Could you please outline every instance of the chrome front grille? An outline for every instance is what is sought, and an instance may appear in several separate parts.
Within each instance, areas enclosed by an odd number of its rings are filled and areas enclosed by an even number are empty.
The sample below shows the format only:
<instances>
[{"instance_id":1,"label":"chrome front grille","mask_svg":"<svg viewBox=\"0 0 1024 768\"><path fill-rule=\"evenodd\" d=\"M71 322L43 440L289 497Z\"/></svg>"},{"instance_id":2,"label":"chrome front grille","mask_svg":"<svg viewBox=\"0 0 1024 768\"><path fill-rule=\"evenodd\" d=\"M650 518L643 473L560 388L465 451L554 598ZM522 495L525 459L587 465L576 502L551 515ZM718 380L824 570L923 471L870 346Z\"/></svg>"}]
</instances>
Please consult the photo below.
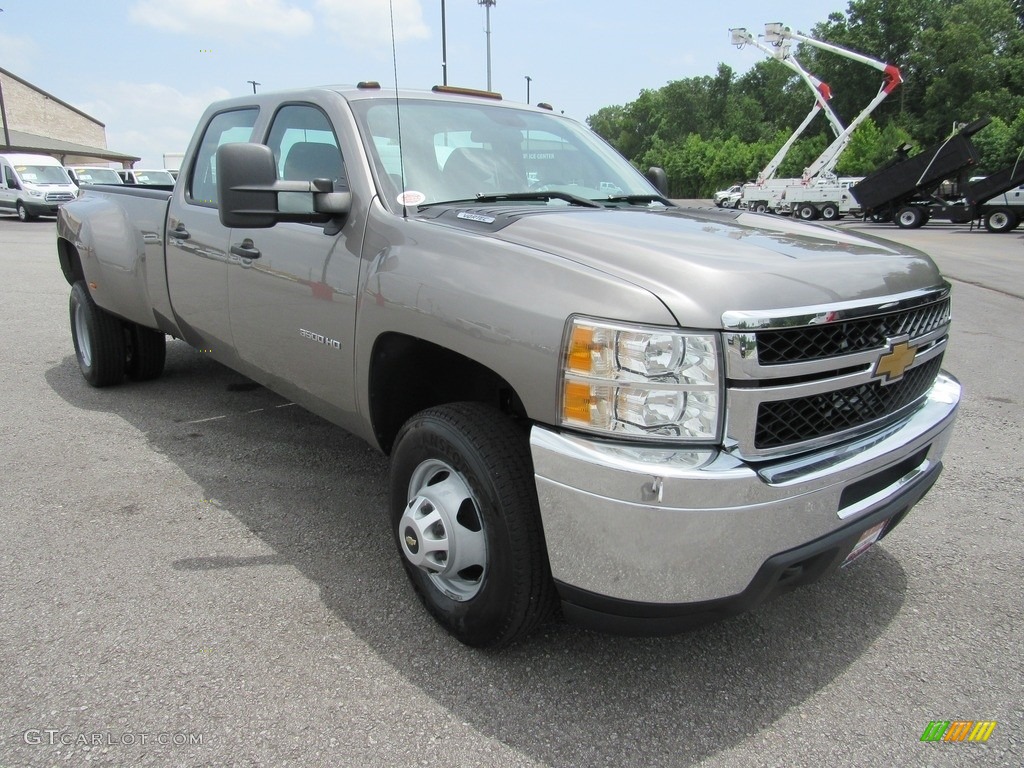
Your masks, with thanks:
<instances>
[{"instance_id":1,"label":"chrome front grille","mask_svg":"<svg viewBox=\"0 0 1024 768\"><path fill-rule=\"evenodd\" d=\"M69 202L75 199L74 193L66 192L49 192L44 196L47 203L58 203Z\"/></svg>"},{"instance_id":2,"label":"chrome front grille","mask_svg":"<svg viewBox=\"0 0 1024 768\"><path fill-rule=\"evenodd\" d=\"M949 323L950 301L948 297L922 307L874 317L800 328L761 331L757 333L757 355L762 365L771 365L821 359L883 347L888 339L903 336L916 338Z\"/></svg>"},{"instance_id":3,"label":"chrome front grille","mask_svg":"<svg viewBox=\"0 0 1024 768\"><path fill-rule=\"evenodd\" d=\"M885 301L838 303L834 305L760 312L732 312L724 314L727 384L726 446L740 455L752 458L791 454L861 435L897 418L922 400L938 376L947 341L950 318L949 285L940 288L892 297Z\"/></svg>"},{"instance_id":4,"label":"chrome front grille","mask_svg":"<svg viewBox=\"0 0 1024 768\"><path fill-rule=\"evenodd\" d=\"M940 369L942 357L938 356L906 373L899 381L886 386L877 381L810 396L765 403L759 405L754 442L757 449L771 449L850 430L877 421L897 412L925 394L934 382Z\"/></svg>"}]
</instances>

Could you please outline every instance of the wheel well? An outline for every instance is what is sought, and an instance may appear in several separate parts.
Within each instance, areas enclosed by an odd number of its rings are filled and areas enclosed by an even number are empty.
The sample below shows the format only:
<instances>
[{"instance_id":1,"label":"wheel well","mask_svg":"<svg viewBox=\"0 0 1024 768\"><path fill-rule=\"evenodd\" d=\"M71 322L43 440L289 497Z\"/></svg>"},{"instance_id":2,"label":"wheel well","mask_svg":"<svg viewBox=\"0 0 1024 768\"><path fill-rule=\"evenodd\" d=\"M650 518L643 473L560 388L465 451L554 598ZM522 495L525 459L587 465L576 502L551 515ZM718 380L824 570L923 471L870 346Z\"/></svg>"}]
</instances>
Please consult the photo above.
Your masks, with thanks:
<instances>
[{"instance_id":1,"label":"wheel well","mask_svg":"<svg viewBox=\"0 0 1024 768\"><path fill-rule=\"evenodd\" d=\"M77 250L71 242L63 238L58 238L58 256L61 268L67 282L71 285L80 280L84 280L84 273L82 268L80 256Z\"/></svg>"},{"instance_id":2,"label":"wheel well","mask_svg":"<svg viewBox=\"0 0 1024 768\"><path fill-rule=\"evenodd\" d=\"M447 403L469 401L491 405L514 417L525 418L525 408L511 385L491 369L460 354L421 339L398 333L388 333L377 339L372 356L369 377L370 418L377 440L382 449L389 454L400 427L414 414L426 408Z\"/></svg>"}]
</instances>

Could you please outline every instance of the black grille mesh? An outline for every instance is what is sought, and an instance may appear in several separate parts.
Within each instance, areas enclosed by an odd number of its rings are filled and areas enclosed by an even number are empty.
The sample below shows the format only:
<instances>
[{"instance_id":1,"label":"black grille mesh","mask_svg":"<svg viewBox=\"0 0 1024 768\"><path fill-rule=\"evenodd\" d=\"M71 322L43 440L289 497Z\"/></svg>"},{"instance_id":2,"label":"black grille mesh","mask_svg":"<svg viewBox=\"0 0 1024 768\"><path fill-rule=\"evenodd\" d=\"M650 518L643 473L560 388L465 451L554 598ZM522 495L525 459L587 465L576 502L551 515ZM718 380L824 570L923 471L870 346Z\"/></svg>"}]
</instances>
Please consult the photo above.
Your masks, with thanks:
<instances>
[{"instance_id":1,"label":"black grille mesh","mask_svg":"<svg viewBox=\"0 0 1024 768\"><path fill-rule=\"evenodd\" d=\"M947 298L931 304L891 314L814 326L757 332L758 361L763 365L774 365L823 359L885 347L888 339L908 334L913 339L944 325L949 319L951 301Z\"/></svg>"},{"instance_id":2,"label":"black grille mesh","mask_svg":"<svg viewBox=\"0 0 1024 768\"><path fill-rule=\"evenodd\" d=\"M832 434L863 425L895 412L924 395L938 376L941 364L941 355L909 371L900 381L886 386L876 381L821 394L781 401L763 403L759 406L754 446L759 449L771 449Z\"/></svg>"}]
</instances>

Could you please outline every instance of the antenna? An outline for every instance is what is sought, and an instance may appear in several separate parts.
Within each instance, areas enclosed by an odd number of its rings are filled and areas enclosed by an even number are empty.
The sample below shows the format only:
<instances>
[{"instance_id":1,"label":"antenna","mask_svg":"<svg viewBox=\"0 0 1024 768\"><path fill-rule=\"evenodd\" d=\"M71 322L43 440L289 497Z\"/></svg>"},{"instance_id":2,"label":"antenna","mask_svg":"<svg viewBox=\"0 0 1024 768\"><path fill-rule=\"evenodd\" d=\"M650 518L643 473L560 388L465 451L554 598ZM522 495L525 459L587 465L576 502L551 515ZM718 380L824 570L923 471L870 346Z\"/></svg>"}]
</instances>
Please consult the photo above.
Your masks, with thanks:
<instances>
[{"instance_id":1,"label":"antenna","mask_svg":"<svg viewBox=\"0 0 1024 768\"><path fill-rule=\"evenodd\" d=\"M400 104L398 82L397 57L393 5L393 0L389 0L389 7L392 42L393 66L395 81L396 118L398 138L400 171L402 182L402 193L400 197L404 219L408 217L405 192L406 192L406 180L404 168L404 157L400 113Z\"/></svg>"}]
</instances>

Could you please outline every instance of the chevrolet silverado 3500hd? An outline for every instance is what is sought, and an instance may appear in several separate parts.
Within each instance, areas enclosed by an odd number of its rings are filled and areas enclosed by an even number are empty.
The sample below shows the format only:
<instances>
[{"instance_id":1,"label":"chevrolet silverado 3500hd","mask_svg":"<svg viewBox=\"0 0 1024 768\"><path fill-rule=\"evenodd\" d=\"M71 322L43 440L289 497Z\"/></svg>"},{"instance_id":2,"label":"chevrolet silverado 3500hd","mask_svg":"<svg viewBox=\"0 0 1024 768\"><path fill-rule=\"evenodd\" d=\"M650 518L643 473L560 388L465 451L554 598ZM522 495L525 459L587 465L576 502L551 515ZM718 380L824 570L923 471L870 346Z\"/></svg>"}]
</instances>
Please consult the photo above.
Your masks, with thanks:
<instances>
[{"instance_id":1,"label":"chevrolet silverado 3500hd","mask_svg":"<svg viewBox=\"0 0 1024 768\"><path fill-rule=\"evenodd\" d=\"M385 92L373 83L246 96L211 105L201 119L173 188L91 187L59 211L59 262L70 286L71 333L82 374L94 387L157 377L163 369L166 335L185 340L230 367L366 440L391 457L390 517L398 555L427 610L465 644L499 647L525 635L560 606L567 619L611 632L662 633L748 608L847 563L895 527L938 478L961 388L941 367L950 325L950 288L927 255L893 243L751 212L680 208L587 128L548 109L508 104L495 94L439 87L430 92Z\"/></svg>"}]
</instances>

